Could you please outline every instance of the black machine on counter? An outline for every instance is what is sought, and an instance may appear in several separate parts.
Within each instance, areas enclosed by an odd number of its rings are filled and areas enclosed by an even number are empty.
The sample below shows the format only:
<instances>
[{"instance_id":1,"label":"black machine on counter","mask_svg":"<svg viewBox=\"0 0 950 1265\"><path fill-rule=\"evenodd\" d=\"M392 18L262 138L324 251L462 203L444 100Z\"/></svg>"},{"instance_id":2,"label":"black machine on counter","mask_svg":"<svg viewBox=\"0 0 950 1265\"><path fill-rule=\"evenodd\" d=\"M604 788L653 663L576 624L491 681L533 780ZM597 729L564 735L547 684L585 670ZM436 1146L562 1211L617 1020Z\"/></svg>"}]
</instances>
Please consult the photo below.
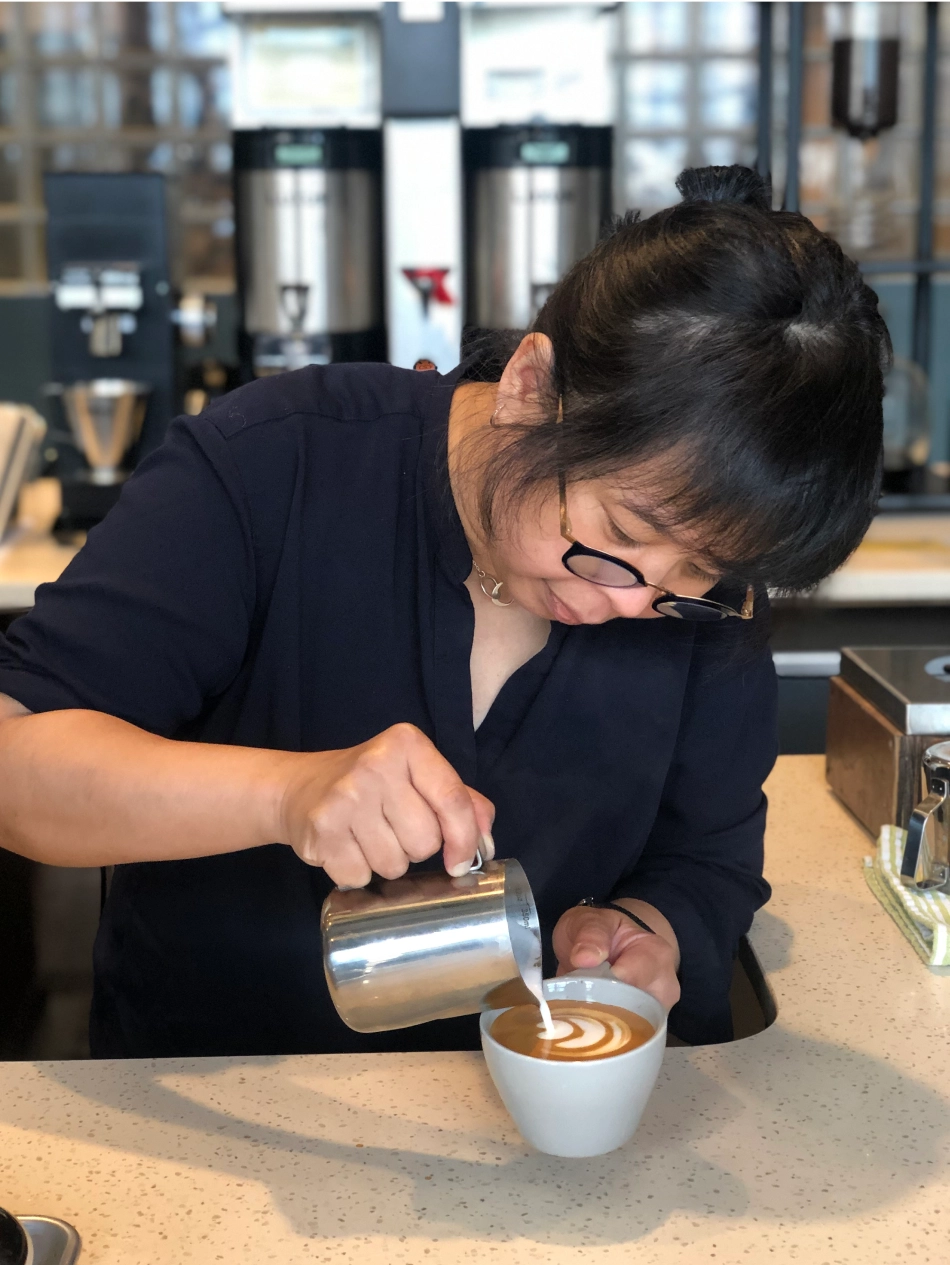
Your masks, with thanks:
<instances>
[{"instance_id":1,"label":"black machine on counter","mask_svg":"<svg viewBox=\"0 0 950 1265\"><path fill-rule=\"evenodd\" d=\"M53 173L43 177L47 214L47 255L52 294L50 325L52 381L48 393L59 398L75 447L59 443L56 471L63 484L63 526L82 528L97 523L114 503L131 464L160 443L169 421L179 409L175 324L187 345L201 345L214 321L214 311L201 295L190 295L175 307L167 238L165 180L155 173Z\"/></svg>"}]
</instances>

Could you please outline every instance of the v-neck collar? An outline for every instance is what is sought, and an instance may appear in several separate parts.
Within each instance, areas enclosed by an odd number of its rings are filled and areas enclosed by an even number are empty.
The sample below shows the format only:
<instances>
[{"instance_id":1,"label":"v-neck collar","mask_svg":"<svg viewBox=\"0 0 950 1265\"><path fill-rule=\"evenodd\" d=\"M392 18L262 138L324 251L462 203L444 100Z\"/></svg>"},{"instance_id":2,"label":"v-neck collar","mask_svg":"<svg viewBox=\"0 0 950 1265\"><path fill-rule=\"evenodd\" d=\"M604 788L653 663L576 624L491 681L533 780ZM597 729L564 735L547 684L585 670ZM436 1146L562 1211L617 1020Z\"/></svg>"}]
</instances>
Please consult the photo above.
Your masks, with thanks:
<instances>
[{"instance_id":1,"label":"v-neck collar","mask_svg":"<svg viewBox=\"0 0 950 1265\"><path fill-rule=\"evenodd\" d=\"M448 468L448 425L452 396L459 374L457 370L433 382L425 406L421 477L426 517L431 535L428 545L437 568L432 577L432 608L426 624L432 641L424 658L425 674L437 745L467 784L474 785L498 759L518 731L546 679L570 630L552 620L546 646L508 677L476 731L472 714L470 661L475 622L472 599L465 582L472 570L472 556L452 494Z\"/></svg>"},{"instance_id":2,"label":"v-neck collar","mask_svg":"<svg viewBox=\"0 0 950 1265\"><path fill-rule=\"evenodd\" d=\"M568 626L552 621L548 638L543 648L512 673L501 688L475 733L478 772L482 777L487 775L516 734L553 667L569 631Z\"/></svg>"}]
</instances>

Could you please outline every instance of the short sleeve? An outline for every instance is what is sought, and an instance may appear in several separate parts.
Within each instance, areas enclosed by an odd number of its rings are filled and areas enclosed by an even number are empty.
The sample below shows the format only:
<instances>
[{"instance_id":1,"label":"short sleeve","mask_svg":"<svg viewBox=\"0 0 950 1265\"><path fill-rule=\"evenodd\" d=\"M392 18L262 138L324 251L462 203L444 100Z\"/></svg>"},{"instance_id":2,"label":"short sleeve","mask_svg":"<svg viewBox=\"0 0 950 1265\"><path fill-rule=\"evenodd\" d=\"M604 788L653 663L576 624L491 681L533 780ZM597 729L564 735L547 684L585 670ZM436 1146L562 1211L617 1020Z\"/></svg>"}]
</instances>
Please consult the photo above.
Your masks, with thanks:
<instances>
[{"instance_id":1,"label":"short sleeve","mask_svg":"<svg viewBox=\"0 0 950 1265\"><path fill-rule=\"evenodd\" d=\"M755 911L767 901L771 892L762 875L766 798L761 787L777 756L777 687L770 653L765 649L739 669L700 669L691 674L676 749L650 836L639 860L612 895L636 897L652 904L666 916L676 933L681 950L681 1000L670 1013L670 1028L691 1045L732 1039L729 999L732 965L741 936L748 931Z\"/></svg>"},{"instance_id":2,"label":"short sleeve","mask_svg":"<svg viewBox=\"0 0 950 1265\"><path fill-rule=\"evenodd\" d=\"M253 538L240 476L228 453L227 441L209 420L198 418L174 422L163 445L137 469L106 519L91 531L86 544L56 583L39 586L33 611L15 621L0 642L0 690L35 712L72 708L90 709L114 715L162 736L172 736L233 680L245 655L255 598Z\"/></svg>"}]
</instances>

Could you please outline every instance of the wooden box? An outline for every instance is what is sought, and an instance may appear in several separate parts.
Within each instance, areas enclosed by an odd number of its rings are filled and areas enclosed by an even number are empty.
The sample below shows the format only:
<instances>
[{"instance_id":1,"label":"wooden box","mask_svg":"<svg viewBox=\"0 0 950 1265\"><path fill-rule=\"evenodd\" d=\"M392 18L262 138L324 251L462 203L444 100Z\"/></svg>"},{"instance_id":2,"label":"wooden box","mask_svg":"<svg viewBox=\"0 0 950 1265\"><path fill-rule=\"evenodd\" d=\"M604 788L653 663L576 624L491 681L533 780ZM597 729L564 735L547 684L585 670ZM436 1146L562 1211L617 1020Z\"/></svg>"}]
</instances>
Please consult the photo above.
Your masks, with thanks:
<instances>
[{"instance_id":1,"label":"wooden box","mask_svg":"<svg viewBox=\"0 0 950 1265\"><path fill-rule=\"evenodd\" d=\"M895 824L906 829L910 814L920 798L920 761L924 750L935 742L946 741L946 735L906 735L839 676L831 678L826 745L826 776L831 789L875 838L884 824Z\"/></svg>"}]
</instances>

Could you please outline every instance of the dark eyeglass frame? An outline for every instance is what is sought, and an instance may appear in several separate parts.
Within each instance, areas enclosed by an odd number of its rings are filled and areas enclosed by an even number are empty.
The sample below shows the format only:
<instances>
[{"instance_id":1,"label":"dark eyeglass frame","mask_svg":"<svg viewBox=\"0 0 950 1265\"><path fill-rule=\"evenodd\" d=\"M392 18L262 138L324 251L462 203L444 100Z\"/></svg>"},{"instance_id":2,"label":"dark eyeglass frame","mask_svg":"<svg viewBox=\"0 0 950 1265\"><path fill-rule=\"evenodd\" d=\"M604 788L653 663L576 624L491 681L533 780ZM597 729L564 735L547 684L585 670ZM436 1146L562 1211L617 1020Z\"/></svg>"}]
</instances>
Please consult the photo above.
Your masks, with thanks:
<instances>
[{"instance_id":1,"label":"dark eyeglass frame","mask_svg":"<svg viewBox=\"0 0 950 1265\"><path fill-rule=\"evenodd\" d=\"M565 473L561 470L559 476L560 535L571 544L562 557L562 563L571 574L603 587L618 588L632 588L643 587L656 589L660 595L651 603L652 609L665 616L693 621L709 621L731 618L751 620L754 614L754 593L751 584L747 588L744 601L740 610L706 598L681 596L647 582L641 572L631 564L610 554L584 546L573 536L567 510ZM592 557L611 564L632 576L630 583L606 584L574 570L570 560L579 557ZM562 415L559 405L559 422Z\"/></svg>"}]
</instances>

